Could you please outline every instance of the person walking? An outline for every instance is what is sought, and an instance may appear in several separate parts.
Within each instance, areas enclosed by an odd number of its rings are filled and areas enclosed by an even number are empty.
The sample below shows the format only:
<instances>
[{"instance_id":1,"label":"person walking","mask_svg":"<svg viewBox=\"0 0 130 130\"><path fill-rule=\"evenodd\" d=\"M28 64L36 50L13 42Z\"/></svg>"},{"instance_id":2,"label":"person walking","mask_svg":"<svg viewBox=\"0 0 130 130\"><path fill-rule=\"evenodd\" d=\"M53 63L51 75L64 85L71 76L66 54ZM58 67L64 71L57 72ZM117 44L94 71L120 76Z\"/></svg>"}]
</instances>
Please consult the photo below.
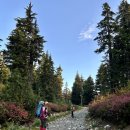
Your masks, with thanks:
<instances>
[{"instance_id":1,"label":"person walking","mask_svg":"<svg viewBox=\"0 0 130 130\"><path fill-rule=\"evenodd\" d=\"M75 108L72 104L71 109L71 117L74 118L74 114Z\"/></svg>"},{"instance_id":2,"label":"person walking","mask_svg":"<svg viewBox=\"0 0 130 130\"><path fill-rule=\"evenodd\" d=\"M49 103L47 102L43 102L40 114L40 122L41 120L40 130L46 130L47 124L48 111L46 105Z\"/></svg>"}]
</instances>

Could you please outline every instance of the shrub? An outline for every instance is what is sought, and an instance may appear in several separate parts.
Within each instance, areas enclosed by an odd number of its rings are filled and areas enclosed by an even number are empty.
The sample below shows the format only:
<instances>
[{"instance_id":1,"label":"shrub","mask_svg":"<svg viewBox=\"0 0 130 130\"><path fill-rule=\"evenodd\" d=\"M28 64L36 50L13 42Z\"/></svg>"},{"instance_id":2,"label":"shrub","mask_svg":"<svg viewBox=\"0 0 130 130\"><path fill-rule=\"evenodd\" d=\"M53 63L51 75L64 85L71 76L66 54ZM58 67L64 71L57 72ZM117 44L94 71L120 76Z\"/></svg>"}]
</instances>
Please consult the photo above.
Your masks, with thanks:
<instances>
[{"instance_id":1,"label":"shrub","mask_svg":"<svg viewBox=\"0 0 130 130\"><path fill-rule=\"evenodd\" d=\"M22 124L25 123L26 123L30 121L29 116L27 111L14 103L8 102L0 102L0 116L1 114L0 119L0 124L2 124L6 122L11 122L9 121L13 122Z\"/></svg>"},{"instance_id":2,"label":"shrub","mask_svg":"<svg viewBox=\"0 0 130 130\"><path fill-rule=\"evenodd\" d=\"M35 99L33 91L31 87L29 86L27 81L28 81L26 76L23 76L20 71L16 69L12 72L10 77L8 81L8 84L6 84L5 89L1 92L0 99L5 101L14 102L23 106L24 106L24 109L28 111L31 114L29 115L33 115L35 106Z\"/></svg>"},{"instance_id":3,"label":"shrub","mask_svg":"<svg viewBox=\"0 0 130 130\"><path fill-rule=\"evenodd\" d=\"M120 95L111 95L104 100L100 100L99 102L99 100L94 102L89 105L89 110L90 116L99 117L105 120L118 124L122 123L126 123L129 124L130 122L129 123L130 115L130 92L126 92L128 93L123 93Z\"/></svg>"},{"instance_id":4,"label":"shrub","mask_svg":"<svg viewBox=\"0 0 130 130\"><path fill-rule=\"evenodd\" d=\"M50 113L55 112L64 112L68 110L68 105L63 105L51 103L49 102L47 105Z\"/></svg>"}]
</instances>

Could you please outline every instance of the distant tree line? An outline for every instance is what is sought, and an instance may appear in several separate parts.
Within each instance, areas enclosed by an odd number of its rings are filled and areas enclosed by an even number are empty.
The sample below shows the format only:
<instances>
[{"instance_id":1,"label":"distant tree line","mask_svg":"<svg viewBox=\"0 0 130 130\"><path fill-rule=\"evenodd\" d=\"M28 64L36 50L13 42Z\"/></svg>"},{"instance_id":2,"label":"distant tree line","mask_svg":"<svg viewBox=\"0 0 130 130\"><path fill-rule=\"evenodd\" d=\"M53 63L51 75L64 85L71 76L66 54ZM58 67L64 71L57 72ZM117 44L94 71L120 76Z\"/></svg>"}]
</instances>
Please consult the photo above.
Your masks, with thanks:
<instances>
[{"instance_id":1,"label":"distant tree line","mask_svg":"<svg viewBox=\"0 0 130 130\"><path fill-rule=\"evenodd\" d=\"M95 95L94 88L94 82L92 77L90 75L85 81L82 76L81 76L77 73L75 77L75 80L73 84L71 97L71 101L73 104L80 105L86 105L90 103L93 99Z\"/></svg>"}]
</instances>

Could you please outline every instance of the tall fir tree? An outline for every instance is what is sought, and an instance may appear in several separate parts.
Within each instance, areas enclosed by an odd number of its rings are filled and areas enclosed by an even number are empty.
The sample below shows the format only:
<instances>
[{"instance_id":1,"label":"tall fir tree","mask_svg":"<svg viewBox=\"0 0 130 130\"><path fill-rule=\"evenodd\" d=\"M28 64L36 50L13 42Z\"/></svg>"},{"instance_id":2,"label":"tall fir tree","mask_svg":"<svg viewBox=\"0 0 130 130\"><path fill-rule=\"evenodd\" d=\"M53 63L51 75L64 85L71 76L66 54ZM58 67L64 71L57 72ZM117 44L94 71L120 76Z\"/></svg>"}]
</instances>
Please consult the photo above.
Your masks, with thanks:
<instances>
[{"instance_id":1,"label":"tall fir tree","mask_svg":"<svg viewBox=\"0 0 130 130\"><path fill-rule=\"evenodd\" d=\"M71 97L71 92L68 86L68 85L67 81L65 84L65 88L63 90L63 96L65 103L70 103Z\"/></svg>"},{"instance_id":2,"label":"tall fir tree","mask_svg":"<svg viewBox=\"0 0 130 130\"><path fill-rule=\"evenodd\" d=\"M74 104L80 105L81 103L82 97L81 99L82 94L81 96L82 93L83 81L81 76L79 76L78 72L75 77L75 81L74 81L72 89L71 102Z\"/></svg>"},{"instance_id":3,"label":"tall fir tree","mask_svg":"<svg viewBox=\"0 0 130 130\"><path fill-rule=\"evenodd\" d=\"M38 69L38 73L39 77L38 79L39 85L37 87L39 95L45 100L45 99L49 101L53 101L55 97L55 93L53 92L55 92L54 81L54 68L53 64L54 64L51 57L48 53L49 52L45 53L44 53L42 57L40 65Z\"/></svg>"},{"instance_id":4,"label":"tall fir tree","mask_svg":"<svg viewBox=\"0 0 130 130\"><path fill-rule=\"evenodd\" d=\"M127 0L123 0L120 5L119 8L119 10L117 14L116 20L117 24L115 40L114 47L115 58L115 62L114 63L119 66L117 67L118 69L116 74L118 78L117 83L119 87L123 87L127 86L127 83L130 78L130 4L128 4Z\"/></svg>"},{"instance_id":5,"label":"tall fir tree","mask_svg":"<svg viewBox=\"0 0 130 130\"><path fill-rule=\"evenodd\" d=\"M62 98L62 92L63 82L62 73L62 69L60 65L56 70L54 83L55 85L55 98L59 100L63 99Z\"/></svg>"},{"instance_id":6,"label":"tall fir tree","mask_svg":"<svg viewBox=\"0 0 130 130\"><path fill-rule=\"evenodd\" d=\"M39 35L39 31L38 26L36 20L36 14L32 12L32 4L30 3L28 7L26 9L26 14L25 18L16 18L16 28L12 31L10 36L8 38L8 44L6 45L7 49L6 54L6 61L9 66L11 69L12 70L17 69L15 68L19 69L22 74L27 75L28 79L28 85L31 86L33 81L33 73L34 63L37 62L41 55L43 50L43 44L45 41L43 37Z\"/></svg>"},{"instance_id":7,"label":"tall fir tree","mask_svg":"<svg viewBox=\"0 0 130 130\"><path fill-rule=\"evenodd\" d=\"M113 77L113 61L114 63L112 54L113 48L114 37L113 35L115 31L114 32L115 26L115 21L113 17L115 14L115 13L111 11L110 6L109 7L108 3L104 3L103 6L102 16L104 17L103 20L102 20L99 22L97 28L101 31L97 34L99 35L94 39L97 40L98 44L100 48L95 51L97 53L105 52L105 61L108 65L109 75L110 86L113 91L114 86Z\"/></svg>"},{"instance_id":8,"label":"tall fir tree","mask_svg":"<svg viewBox=\"0 0 130 130\"><path fill-rule=\"evenodd\" d=\"M87 79L87 80L84 81L83 88L83 104L87 105L88 104L93 100L94 96L94 90L93 92L94 88L94 84L93 80L91 76L90 75Z\"/></svg>"},{"instance_id":9,"label":"tall fir tree","mask_svg":"<svg viewBox=\"0 0 130 130\"><path fill-rule=\"evenodd\" d=\"M8 38L8 44L6 45L7 49L5 52L5 60L11 71L11 75L8 81L8 85L6 87L4 95L5 100L12 101L16 102L22 105L28 110L32 110L34 108L33 103L34 97L32 89L33 77L33 71L34 65L38 60L41 56L43 49L43 43L45 42L43 37L39 35L39 31L38 26L36 20L36 14L32 12L32 4L30 3L26 10L26 14L24 18L16 18L16 26L14 30L13 30ZM14 93L15 91L15 95Z\"/></svg>"}]
</instances>

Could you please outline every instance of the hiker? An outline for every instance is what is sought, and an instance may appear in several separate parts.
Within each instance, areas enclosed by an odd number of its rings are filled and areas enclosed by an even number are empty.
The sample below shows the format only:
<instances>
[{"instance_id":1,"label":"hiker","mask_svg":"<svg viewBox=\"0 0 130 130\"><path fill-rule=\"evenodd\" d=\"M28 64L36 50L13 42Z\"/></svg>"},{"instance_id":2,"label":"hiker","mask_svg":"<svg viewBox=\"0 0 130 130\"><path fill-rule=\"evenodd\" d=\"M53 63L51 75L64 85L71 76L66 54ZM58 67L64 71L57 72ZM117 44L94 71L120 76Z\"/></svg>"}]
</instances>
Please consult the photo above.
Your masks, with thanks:
<instances>
[{"instance_id":1,"label":"hiker","mask_svg":"<svg viewBox=\"0 0 130 130\"><path fill-rule=\"evenodd\" d=\"M40 130L46 130L47 124L48 111L46 105L49 103L47 102L43 102L40 114L41 125L40 126Z\"/></svg>"},{"instance_id":2,"label":"hiker","mask_svg":"<svg viewBox=\"0 0 130 130\"><path fill-rule=\"evenodd\" d=\"M74 114L75 108L72 104L71 109L71 117L74 118Z\"/></svg>"}]
</instances>

